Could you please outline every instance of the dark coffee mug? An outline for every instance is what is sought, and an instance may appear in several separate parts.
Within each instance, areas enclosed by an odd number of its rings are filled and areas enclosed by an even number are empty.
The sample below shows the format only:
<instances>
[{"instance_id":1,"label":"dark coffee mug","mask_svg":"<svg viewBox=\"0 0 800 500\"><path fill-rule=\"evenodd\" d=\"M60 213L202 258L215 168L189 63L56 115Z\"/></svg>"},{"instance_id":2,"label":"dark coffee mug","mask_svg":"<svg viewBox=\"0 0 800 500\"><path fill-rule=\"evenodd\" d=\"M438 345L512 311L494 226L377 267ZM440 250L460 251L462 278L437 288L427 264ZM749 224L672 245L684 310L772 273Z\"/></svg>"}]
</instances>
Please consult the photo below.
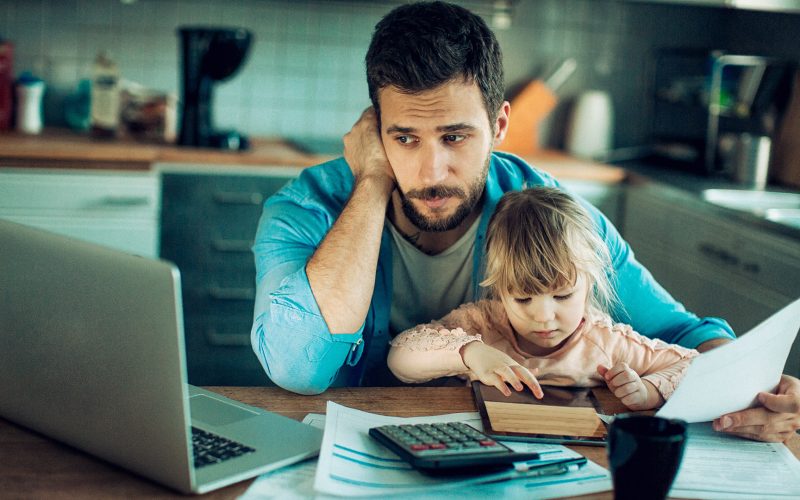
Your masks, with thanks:
<instances>
[{"instance_id":1,"label":"dark coffee mug","mask_svg":"<svg viewBox=\"0 0 800 500\"><path fill-rule=\"evenodd\" d=\"M615 417L610 426L607 447L608 461L612 475L615 500L661 500L665 499L675 478L683 456L687 435L688 426L685 421L644 415L624 414Z\"/></svg>"}]
</instances>

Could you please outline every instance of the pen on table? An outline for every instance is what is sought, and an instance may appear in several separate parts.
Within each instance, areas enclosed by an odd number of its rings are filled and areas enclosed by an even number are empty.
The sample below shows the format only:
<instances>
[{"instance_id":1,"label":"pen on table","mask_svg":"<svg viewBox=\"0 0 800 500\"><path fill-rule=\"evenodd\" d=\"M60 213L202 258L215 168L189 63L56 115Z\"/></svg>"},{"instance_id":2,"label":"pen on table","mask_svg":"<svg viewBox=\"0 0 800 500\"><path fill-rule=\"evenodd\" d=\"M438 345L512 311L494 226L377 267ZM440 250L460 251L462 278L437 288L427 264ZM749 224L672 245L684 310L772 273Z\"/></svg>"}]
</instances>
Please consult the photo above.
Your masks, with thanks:
<instances>
[{"instance_id":1,"label":"pen on table","mask_svg":"<svg viewBox=\"0 0 800 500\"><path fill-rule=\"evenodd\" d=\"M515 470L525 477L531 477L553 475L564 474L568 472L577 470L587 463L586 457L577 457L544 464L532 464L525 462L515 463Z\"/></svg>"}]
</instances>

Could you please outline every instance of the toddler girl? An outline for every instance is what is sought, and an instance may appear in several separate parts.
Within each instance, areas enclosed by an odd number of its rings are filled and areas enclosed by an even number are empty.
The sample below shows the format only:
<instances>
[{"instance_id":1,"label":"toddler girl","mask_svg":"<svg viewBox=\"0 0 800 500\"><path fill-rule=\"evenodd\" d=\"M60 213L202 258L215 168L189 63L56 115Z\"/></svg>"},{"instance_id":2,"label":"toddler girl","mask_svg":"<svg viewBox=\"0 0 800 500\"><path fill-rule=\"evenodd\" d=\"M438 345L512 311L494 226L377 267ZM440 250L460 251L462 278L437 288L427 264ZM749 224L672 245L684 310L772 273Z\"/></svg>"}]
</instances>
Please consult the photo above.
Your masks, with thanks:
<instances>
[{"instance_id":1,"label":"toddler girl","mask_svg":"<svg viewBox=\"0 0 800 500\"><path fill-rule=\"evenodd\" d=\"M540 187L504 194L490 220L487 236L487 260L486 279L480 284L489 288L491 298L461 306L440 320L409 329L393 339L388 359L389 368L402 382L417 383L445 376L460 376L494 386L507 395L511 394L508 385L520 392L526 384L538 399L543 396L540 385L593 387L604 384L631 410L644 410L659 407L671 395L697 351L642 336L627 325L613 323L608 312L616 300L608 273L613 269L607 249L587 213L569 195L557 189Z\"/></svg>"}]
</instances>

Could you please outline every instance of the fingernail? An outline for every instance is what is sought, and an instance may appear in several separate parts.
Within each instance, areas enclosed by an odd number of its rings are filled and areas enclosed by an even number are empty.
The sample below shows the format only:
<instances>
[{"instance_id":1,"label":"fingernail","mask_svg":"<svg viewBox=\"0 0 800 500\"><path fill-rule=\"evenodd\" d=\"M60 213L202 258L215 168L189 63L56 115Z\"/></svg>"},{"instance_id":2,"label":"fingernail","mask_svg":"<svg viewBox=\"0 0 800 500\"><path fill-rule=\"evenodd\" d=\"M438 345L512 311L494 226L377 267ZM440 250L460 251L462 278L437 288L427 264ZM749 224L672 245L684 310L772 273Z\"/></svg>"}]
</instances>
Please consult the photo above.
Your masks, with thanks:
<instances>
[{"instance_id":1,"label":"fingernail","mask_svg":"<svg viewBox=\"0 0 800 500\"><path fill-rule=\"evenodd\" d=\"M724 430L732 425L732 419L729 417L726 416L722 418L721 422L721 426Z\"/></svg>"}]
</instances>

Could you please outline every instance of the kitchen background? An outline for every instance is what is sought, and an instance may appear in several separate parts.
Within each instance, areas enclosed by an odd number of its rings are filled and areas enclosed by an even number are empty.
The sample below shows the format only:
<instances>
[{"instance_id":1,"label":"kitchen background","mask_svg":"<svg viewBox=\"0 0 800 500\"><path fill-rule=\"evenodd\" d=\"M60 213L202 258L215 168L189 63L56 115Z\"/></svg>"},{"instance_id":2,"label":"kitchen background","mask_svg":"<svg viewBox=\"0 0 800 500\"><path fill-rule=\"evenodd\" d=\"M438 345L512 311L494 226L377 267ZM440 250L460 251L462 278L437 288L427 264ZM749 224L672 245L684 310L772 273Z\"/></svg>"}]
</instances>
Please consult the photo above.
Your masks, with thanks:
<instances>
[{"instance_id":1,"label":"kitchen background","mask_svg":"<svg viewBox=\"0 0 800 500\"><path fill-rule=\"evenodd\" d=\"M261 385L267 382L250 344L256 278L251 247L263 200L319 158L302 153L280 139L341 146L341 138L369 103L362 63L375 23L401 0L0 0L0 37L14 43L14 78L29 70L46 81L44 134L0 133L0 217L131 252L172 261L180 268L189 382L198 385ZM576 157L567 130L570 116L591 89L609 94L614 109L613 142L617 159L661 137L661 128L684 133L717 151L717 137L705 133L717 103L715 90L725 85L710 85L711 50L775 57L797 63L800 59L800 0L751 0L795 5L794 14L711 7L695 4L732 4L732 0L458 0L492 24L503 48L509 96L571 57L577 68L558 90L558 105L538 128L546 151L521 152L530 163L548 172L606 213L661 285L699 315L724 317L741 334L800 295L800 93L795 92L779 133L774 137L773 166L784 166L767 187L795 192L743 191L744 183L727 175L711 175L695 160L695 170L664 165L644 156L622 164L606 165ZM183 147L162 147L130 141L99 141L51 128L67 124L66 115L80 81L92 78L98 52L107 52L118 65L123 79L178 96L181 70L177 27L188 25L242 27L254 32L255 41L243 66L229 81L214 85L214 129L233 129L259 139L247 153ZM718 116L721 130L745 141L745 132L766 133L760 121L770 113L769 72L739 117L745 79L741 74L733 105ZM656 82L658 56L666 48L697 48L694 67ZM733 165L758 172L764 156L736 146ZM785 372L800 376L800 341L790 353ZM595 115L584 121L596 137L602 121ZM515 131L514 116L525 117L526 107L514 105L511 131ZM533 134L519 134L529 146ZM548 150L565 146L568 155Z\"/></svg>"},{"instance_id":2,"label":"kitchen background","mask_svg":"<svg viewBox=\"0 0 800 500\"><path fill-rule=\"evenodd\" d=\"M76 90L78 80L91 77L92 62L99 51L106 50L120 67L122 77L158 90L179 93L179 60L176 27L186 24L245 27L256 35L246 64L234 78L216 86L214 116L218 128L234 128L255 136L338 138L345 133L368 103L363 59L375 22L400 1L240 0L0 0L0 36L15 43L14 74L29 70L46 81L45 124L64 125L63 98ZM616 0L522 0L507 2L472 0L458 2L480 13L494 26L504 52L507 86L519 85L565 57L575 57L578 69L559 91L561 103L551 117L543 139L550 146L563 145L562 123L572 97L589 88L609 91L617 118L614 125L614 143L617 148L645 143L652 123L650 88L654 49L665 47L687 47L778 56L800 61L800 15Z\"/></svg>"}]
</instances>

